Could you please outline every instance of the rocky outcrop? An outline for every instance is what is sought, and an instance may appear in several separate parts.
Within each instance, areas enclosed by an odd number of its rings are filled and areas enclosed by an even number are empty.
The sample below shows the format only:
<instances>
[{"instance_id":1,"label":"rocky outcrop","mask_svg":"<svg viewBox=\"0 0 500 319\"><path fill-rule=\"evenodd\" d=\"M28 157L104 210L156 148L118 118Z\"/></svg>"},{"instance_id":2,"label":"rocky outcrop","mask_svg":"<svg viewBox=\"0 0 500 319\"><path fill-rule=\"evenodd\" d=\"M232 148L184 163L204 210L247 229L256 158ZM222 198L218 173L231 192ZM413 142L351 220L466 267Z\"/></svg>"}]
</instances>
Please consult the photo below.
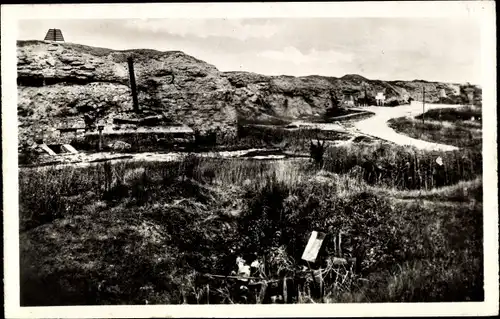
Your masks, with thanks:
<instances>
[{"instance_id":1,"label":"rocky outcrop","mask_svg":"<svg viewBox=\"0 0 500 319\"><path fill-rule=\"evenodd\" d=\"M276 76L268 77L256 74L243 72L227 72L222 75L227 78L233 87L233 100L237 108L241 115L249 117L258 116L262 114L268 114L291 118L299 118L303 116L307 116L324 113L327 108L333 106L332 101L333 86L329 83L327 79L319 77L306 77Z\"/></svg>"},{"instance_id":2,"label":"rocky outcrop","mask_svg":"<svg viewBox=\"0 0 500 319\"><path fill-rule=\"evenodd\" d=\"M439 101L443 89L447 96L457 95L458 84L418 81L389 81L371 80L355 74L346 75L340 78L319 76L294 77L290 76L264 76L257 74L245 72L226 72L222 75L229 80L234 89L235 102L239 112L245 116L259 116L263 114L268 114L294 118L324 113L327 109L341 105L347 97L345 92L354 92L353 96L361 100L366 95L374 105L376 93L383 92L386 98L386 103L400 104L407 103L410 99L417 100L422 100L422 88L425 87L426 93L426 102L435 103Z\"/></svg>"},{"instance_id":3,"label":"rocky outcrop","mask_svg":"<svg viewBox=\"0 0 500 319\"><path fill-rule=\"evenodd\" d=\"M188 125L199 135L212 135L216 132L218 140L235 137L238 117L253 118L274 116L280 118L297 119L305 116L320 115L339 106L346 97L345 92L352 92L360 98L366 93L372 100L378 92L385 92L386 102L404 103L410 99L421 99L422 86L426 91L426 102L437 102L444 91L447 96L456 95L458 85L423 81L390 81L370 80L358 75L346 75L340 78L319 76L296 77L288 76L267 76L246 72L221 72L214 66L179 51L160 52L153 50L132 50L118 51L67 43L55 43L44 41L18 41L18 110L20 143L33 141L42 137L46 140L62 140L57 127L85 127L84 117L94 116L100 124L107 126L115 125L114 119L132 120L136 118L161 115L167 122ZM133 58L141 116L134 113L129 82L127 57Z\"/></svg>"}]
</instances>

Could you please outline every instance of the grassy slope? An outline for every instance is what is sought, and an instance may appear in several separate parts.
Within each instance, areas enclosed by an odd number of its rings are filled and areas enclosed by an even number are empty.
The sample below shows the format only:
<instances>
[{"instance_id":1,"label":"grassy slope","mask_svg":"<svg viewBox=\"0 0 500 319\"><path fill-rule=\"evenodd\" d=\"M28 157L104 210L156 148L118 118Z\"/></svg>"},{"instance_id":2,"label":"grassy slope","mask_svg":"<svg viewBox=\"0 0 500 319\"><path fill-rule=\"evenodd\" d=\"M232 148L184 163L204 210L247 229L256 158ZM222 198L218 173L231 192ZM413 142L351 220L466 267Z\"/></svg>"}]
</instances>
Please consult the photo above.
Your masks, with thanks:
<instances>
[{"instance_id":1,"label":"grassy slope","mask_svg":"<svg viewBox=\"0 0 500 319\"><path fill-rule=\"evenodd\" d=\"M472 109L468 107L460 107L455 109L437 109L431 110L422 115L415 118L409 118L403 117L390 120L388 125L398 132L408 135L414 138L420 139L432 142L437 142L461 147L481 149L482 143L481 109ZM422 116L426 122L422 122ZM474 121L469 120L474 117Z\"/></svg>"},{"instance_id":2,"label":"grassy slope","mask_svg":"<svg viewBox=\"0 0 500 319\"><path fill-rule=\"evenodd\" d=\"M317 170L300 161L270 163L214 160L193 158L179 164L136 163L78 169L66 168L61 171L50 169L21 171L20 179L21 249L21 305L92 304L124 304L206 302L204 291L206 283L211 283L210 303L238 302L228 286L201 278L198 273L228 274L233 269L236 256L257 256L267 260L268 275L277 275L277 269L291 269L298 260L311 230L343 230L347 235L348 254L360 257L358 274L369 280L363 284L353 278L340 289L327 292L326 302L345 301L433 301L482 300L482 196L481 179L426 192L404 191L367 185L362 179Z\"/></svg>"}]
</instances>

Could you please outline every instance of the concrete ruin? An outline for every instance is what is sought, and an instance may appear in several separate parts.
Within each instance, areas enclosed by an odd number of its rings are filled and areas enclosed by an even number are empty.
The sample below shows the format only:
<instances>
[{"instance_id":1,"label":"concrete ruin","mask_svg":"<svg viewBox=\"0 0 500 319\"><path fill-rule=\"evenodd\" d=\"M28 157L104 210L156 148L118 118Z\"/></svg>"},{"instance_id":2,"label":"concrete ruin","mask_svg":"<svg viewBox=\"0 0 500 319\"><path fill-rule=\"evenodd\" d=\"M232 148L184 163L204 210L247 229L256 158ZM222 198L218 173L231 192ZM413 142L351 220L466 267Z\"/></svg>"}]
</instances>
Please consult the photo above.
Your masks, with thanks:
<instances>
[{"instance_id":1,"label":"concrete ruin","mask_svg":"<svg viewBox=\"0 0 500 319\"><path fill-rule=\"evenodd\" d=\"M120 51L101 48L97 49L90 47L62 42L53 29L44 41L18 41L17 61L19 144L31 145L41 138L48 144L71 144L79 149L87 134L95 128L88 130L85 116L90 117L92 121L106 126L103 132L125 130L126 135L130 134L127 130L144 127L150 129L157 128L167 134L165 127L185 125L191 128L190 134L194 136L193 130L208 136L215 130L222 138L216 140L220 144L237 136L237 114L231 94L232 86L214 66L178 51L161 52L152 50L128 50ZM160 122L154 119L163 116Z\"/></svg>"},{"instance_id":2,"label":"concrete ruin","mask_svg":"<svg viewBox=\"0 0 500 319\"><path fill-rule=\"evenodd\" d=\"M385 96L383 92L378 92L375 98L376 100L377 106L384 106L385 102Z\"/></svg>"},{"instance_id":3,"label":"concrete ruin","mask_svg":"<svg viewBox=\"0 0 500 319\"><path fill-rule=\"evenodd\" d=\"M48 145L48 144L43 143L35 146L35 150L44 155L55 156L61 154L78 154L79 152L72 146L68 144L52 144Z\"/></svg>"},{"instance_id":4,"label":"concrete ruin","mask_svg":"<svg viewBox=\"0 0 500 319\"><path fill-rule=\"evenodd\" d=\"M446 98L447 96L445 89L441 89L440 92L440 97L442 98Z\"/></svg>"},{"instance_id":5,"label":"concrete ruin","mask_svg":"<svg viewBox=\"0 0 500 319\"><path fill-rule=\"evenodd\" d=\"M343 94L343 104L346 106L356 106L357 104L360 92L358 90L352 89L347 89L342 92Z\"/></svg>"}]
</instances>

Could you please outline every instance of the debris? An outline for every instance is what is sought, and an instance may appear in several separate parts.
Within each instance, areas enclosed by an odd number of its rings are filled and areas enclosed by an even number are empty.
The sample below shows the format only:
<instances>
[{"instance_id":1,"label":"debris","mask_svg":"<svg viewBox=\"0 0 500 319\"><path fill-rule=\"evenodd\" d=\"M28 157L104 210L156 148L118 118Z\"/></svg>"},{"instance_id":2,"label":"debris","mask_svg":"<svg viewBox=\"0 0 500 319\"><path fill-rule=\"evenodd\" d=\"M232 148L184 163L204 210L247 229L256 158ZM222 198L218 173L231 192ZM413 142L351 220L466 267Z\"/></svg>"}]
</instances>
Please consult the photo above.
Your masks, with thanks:
<instances>
[{"instance_id":1,"label":"debris","mask_svg":"<svg viewBox=\"0 0 500 319\"><path fill-rule=\"evenodd\" d=\"M245 277L249 277L250 275L250 266L246 265L246 263L244 259L240 257L238 257L237 256L236 263L238 266L238 276ZM248 279L242 279L242 281L248 281Z\"/></svg>"},{"instance_id":2,"label":"debris","mask_svg":"<svg viewBox=\"0 0 500 319\"><path fill-rule=\"evenodd\" d=\"M334 257L332 261L333 265L346 265L348 263L346 259L344 258Z\"/></svg>"},{"instance_id":3,"label":"debris","mask_svg":"<svg viewBox=\"0 0 500 319\"><path fill-rule=\"evenodd\" d=\"M241 291L246 291L244 292L248 291L248 287L247 287L243 285L241 285L240 288Z\"/></svg>"},{"instance_id":4,"label":"debris","mask_svg":"<svg viewBox=\"0 0 500 319\"><path fill-rule=\"evenodd\" d=\"M125 142L121 141L115 141L115 142L108 144L108 147L113 150L117 151L122 150L127 150L131 148L131 145Z\"/></svg>"}]
</instances>

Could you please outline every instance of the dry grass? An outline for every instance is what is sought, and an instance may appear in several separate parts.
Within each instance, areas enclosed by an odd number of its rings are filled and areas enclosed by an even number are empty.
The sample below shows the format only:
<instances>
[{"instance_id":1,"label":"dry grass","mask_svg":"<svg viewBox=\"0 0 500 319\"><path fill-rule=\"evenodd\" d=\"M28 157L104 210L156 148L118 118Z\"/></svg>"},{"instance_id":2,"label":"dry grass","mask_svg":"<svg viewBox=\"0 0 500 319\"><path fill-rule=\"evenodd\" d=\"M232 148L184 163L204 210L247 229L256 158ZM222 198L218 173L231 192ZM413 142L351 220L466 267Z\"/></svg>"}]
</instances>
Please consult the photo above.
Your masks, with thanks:
<instances>
[{"instance_id":1,"label":"dry grass","mask_svg":"<svg viewBox=\"0 0 500 319\"><path fill-rule=\"evenodd\" d=\"M440 152L436 151L430 152L384 143L368 144L353 144L337 147L330 147L326 155L324 169L339 174L347 174L355 179L361 179L369 184L391 188L405 190L411 189L426 190L455 184L463 180L473 179L482 173L482 154L480 150L471 149L449 152ZM443 166L437 163L438 158L442 158Z\"/></svg>"},{"instance_id":2,"label":"dry grass","mask_svg":"<svg viewBox=\"0 0 500 319\"><path fill-rule=\"evenodd\" d=\"M183 303L247 303L270 302L270 293L280 294L282 286L273 289L272 278L296 275L303 265L300 256L311 230L345 233L345 257L357 257L360 263L354 268L335 275L333 270L324 278L325 302L482 300L482 209L481 182L480 178L433 190L399 190L365 182L362 172L352 176L316 169L313 164L303 160L269 161L249 161L200 158L193 155L178 163L122 163L82 168L69 167L59 170L22 169L20 175L21 259L21 300L23 305ZM203 277L201 273L228 274L234 269L236 256L242 256L249 262L256 258L266 262L262 272L269 285L267 295L256 289L243 298L236 282ZM296 291L290 302L321 302L313 286L289 282L287 291ZM331 250L333 243L327 239L324 249Z\"/></svg>"},{"instance_id":3,"label":"dry grass","mask_svg":"<svg viewBox=\"0 0 500 319\"><path fill-rule=\"evenodd\" d=\"M351 137L348 133L344 133L332 131L326 131L308 128L288 129L281 127L250 125L240 125L238 128L239 144L246 147L277 147L292 152L301 153L309 151L310 141L318 139L335 141L342 140L346 140Z\"/></svg>"}]
</instances>

